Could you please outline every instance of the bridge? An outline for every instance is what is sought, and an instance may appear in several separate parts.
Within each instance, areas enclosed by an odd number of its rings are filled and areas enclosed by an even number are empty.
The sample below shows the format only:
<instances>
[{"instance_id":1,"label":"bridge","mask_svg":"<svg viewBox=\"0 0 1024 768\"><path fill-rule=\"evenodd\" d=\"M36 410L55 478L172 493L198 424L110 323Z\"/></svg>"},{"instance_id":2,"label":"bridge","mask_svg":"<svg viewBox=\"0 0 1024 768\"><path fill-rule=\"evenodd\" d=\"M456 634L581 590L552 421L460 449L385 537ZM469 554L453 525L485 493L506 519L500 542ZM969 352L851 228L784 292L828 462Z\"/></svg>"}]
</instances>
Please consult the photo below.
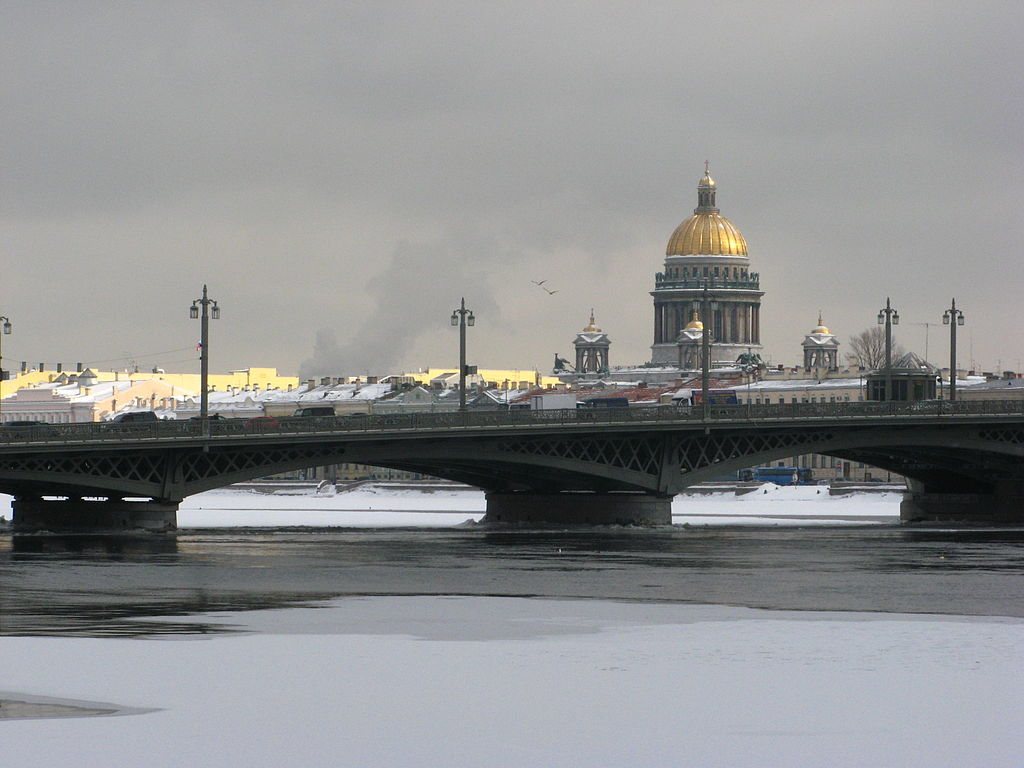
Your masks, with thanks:
<instances>
[{"instance_id":1,"label":"bridge","mask_svg":"<svg viewBox=\"0 0 1024 768\"><path fill-rule=\"evenodd\" d=\"M671 498L688 486L758 464L806 453L818 453L887 469L908 477L910 489L900 511L904 520L971 520L989 523L1024 522L1024 401L928 401L916 403L858 403L715 406L708 411L670 406L550 411L481 411L261 419L43 425L0 428L0 492L13 494L15 532L123 529L174 530L178 504L187 496L225 485L298 468L349 462L420 472L473 485L486 491L488 522L669 524Z\"/></svg>"}]
</instances>

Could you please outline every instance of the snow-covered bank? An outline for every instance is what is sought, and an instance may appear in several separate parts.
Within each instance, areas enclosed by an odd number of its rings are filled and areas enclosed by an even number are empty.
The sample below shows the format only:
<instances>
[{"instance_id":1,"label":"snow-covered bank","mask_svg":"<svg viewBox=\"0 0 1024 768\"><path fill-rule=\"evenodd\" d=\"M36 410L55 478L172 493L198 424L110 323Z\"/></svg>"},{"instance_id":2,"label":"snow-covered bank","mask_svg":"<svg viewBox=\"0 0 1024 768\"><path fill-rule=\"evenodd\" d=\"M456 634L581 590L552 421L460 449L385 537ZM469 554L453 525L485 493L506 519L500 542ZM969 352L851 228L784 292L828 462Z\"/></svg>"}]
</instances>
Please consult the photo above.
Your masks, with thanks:
<instances>
[{"instance_id":1,"label":"snow-covered bank","mask_svg":"<svg viewBox=\"0 0 1024 768\"><path fill-rule=\"evenodd\" d=\"M157 712L129 717L7 721L2 724L4 762L24 768L82 765L127 766L359 766L363 768L455 766L560 766L855 767L863 766L1016 768L1024 751L1024 733L1017 727L1024 696L1024 623L1014 620L870 614L786 613L708 606L483 598L404 597L338 600L316 609L291 609L221 616L258 633L187 640L0 638L0 677L9 691L157 708Z\"/></svg>"},{"instance_id":2,"label":"snow-covered bank","mask_svg":"<svg viewBox=\"0 0 1024 768\"><path fill-rule=\"evenodd\" d=\"M337 494L318 494L312 489L267 493L229 488L206 492L185 499L178 511L178 525L182 528L251 527L449 527L482 519L486 506L483 491L434 487L428 491L368 485ZM769 483L753 492L739 496L728 490L719 493L679 495L673 502L673 523L679 525L757 525L862 524L898 521L901 493L854 493L842 496L830 496L827 487L815 486L780 487ZM0 496L0 517L11 518L10 496Z\"/></svg>"}]
</instances>

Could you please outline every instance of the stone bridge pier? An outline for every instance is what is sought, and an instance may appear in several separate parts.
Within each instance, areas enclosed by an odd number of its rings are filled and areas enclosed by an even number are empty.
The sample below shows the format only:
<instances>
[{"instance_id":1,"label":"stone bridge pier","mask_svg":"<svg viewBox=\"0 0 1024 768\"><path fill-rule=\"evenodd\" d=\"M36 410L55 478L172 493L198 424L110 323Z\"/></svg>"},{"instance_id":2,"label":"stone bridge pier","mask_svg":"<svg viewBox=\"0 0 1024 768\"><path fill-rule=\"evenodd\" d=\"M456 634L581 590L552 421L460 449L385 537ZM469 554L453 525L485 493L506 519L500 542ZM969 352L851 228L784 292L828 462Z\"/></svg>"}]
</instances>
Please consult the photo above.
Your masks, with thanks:
<instances>
[{"instance_id":1,"label":"stone bridge pier","mask_svg":"<svg viewBox=\"0 0 1024 768\"><path fill-rule=\"evenodd\" d=\"M487 509L484 523L573 525L614 525L653 526L670 525L672 497L636 492L623 492L603 493L580 491L567 491L552 493L520 492L491 492L486 494Z\"/></svg>"},{"instance_id":2,"label":"stone bridge pier","mask_svg":"<svg viewBox=\"0 0 1024 768\"><path fill-rule=\"evenodd\" d=\"M994 524L1024 524L1024 480L1007 479L996 482L990 492L930 492L924 483L908 479L908 491L900 506L900 519L904 522L936 522Z\"/></svg>"},{"instance_id":3,"label":"stone bridge pier","mask_svg":"<svg viewBox=\"0 0 1024 768\"><path fill-rule=\"evenodd\" d=\"M78 497L47 499L37 496L18 496L12 503L14 533L118 533L135 532L168 533L177 530L176 514L179 505L178 501L127 501L123 499Z\"/></svg>"}]
</instances>

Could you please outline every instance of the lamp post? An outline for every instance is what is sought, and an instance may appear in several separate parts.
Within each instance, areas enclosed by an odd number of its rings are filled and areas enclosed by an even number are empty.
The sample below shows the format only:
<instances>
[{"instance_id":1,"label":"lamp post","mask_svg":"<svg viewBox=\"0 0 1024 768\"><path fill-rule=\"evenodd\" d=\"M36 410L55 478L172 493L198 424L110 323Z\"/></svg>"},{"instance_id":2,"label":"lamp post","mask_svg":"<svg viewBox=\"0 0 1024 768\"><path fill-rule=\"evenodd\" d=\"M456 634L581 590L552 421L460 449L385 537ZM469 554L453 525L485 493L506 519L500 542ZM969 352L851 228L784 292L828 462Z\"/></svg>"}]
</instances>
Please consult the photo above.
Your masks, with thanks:
<instances>
[{"instance_id":1,"label":"lamp post","mask_svg":"<svg viewBox=\"0 0 1024 768\"><path fill-rule=\"evenodd\" d=\"M12 325L8 317L4 316L0 316L0 324L2 324L2 335L10 335L12 331ZM2 357L2 352L0 352L0 387L2 387L3 378ZM3 422L2 415L0 412L0 426ZM0 391L0 403L2 403L2 391Z\"/></svg>"},{"instance_id":2,"label":"lamp post","mask_svg":"<svg viewBox=\"0 0 1024 768\"><path fill-rule=\"evenodd\" d=\"M710 332L714 322L710 310L719 308L717 302L711 302L709 298L708 283L705 279L703 285L701 303L701 315L703 323L701 343L702 387L702 419L707 420L710 414L709 391L710 367Z\"/></svg>"},{"instance_id":3,"label":"lamp post","mask_svg":"<svg viewBox=\"0 0 1024 768\"><path fill-rule=\"evenodd\" d=\"M956 330L958 325L964 325L965 319L962 311L957 309L954 298L949 309L944 311L943 316L943 324L950 325L950 365L949 398L950 402L955 401L956 397Z\"/></svg>"},{"instance_id":4,"label":"lamp post","mask_svg":"<svg viewBox=\"0 0 1024 768\"><path fill-rule=\"evenodd\" d=\"M899 324L899 318L898 311L891 307L890 300L887 296L886 307L880 310L877 317L878 324L885 326L885 401L888 402L892 400L892 361L891 357L892 349L892 335L891 326Z\"/></svg>"},{"instance_id":5,"label":"lamp post","mask_svg":"<svg viewBox=\"0 0 1024 768\"><path fill-rule=\"evenodd\" d=\"M466 308L465 299L462 297L460 307L453 310L450 321L452 326L458 326L460 333L459 364L459 384L460 398L459 411L466 411L466 388L465 383L467 370L466 359L466 327L475 325L474 313Z\"/></svg>"},{"instance_id":6,"label":"lamp post","mask_svg":"<svg viewBox=\"0 0 1024 768\"><path fill-rule=\"evenodd\" d=\"M201 319L200 359L201 363L201 385L200 418L204 426L204 432L208 427L208 366L209 318L220 319L219 307L216 301L208 298L207 287L204 283L202 297L193 301L190 310L190 318L195 319Z\"/></svg>"}]
</instances>

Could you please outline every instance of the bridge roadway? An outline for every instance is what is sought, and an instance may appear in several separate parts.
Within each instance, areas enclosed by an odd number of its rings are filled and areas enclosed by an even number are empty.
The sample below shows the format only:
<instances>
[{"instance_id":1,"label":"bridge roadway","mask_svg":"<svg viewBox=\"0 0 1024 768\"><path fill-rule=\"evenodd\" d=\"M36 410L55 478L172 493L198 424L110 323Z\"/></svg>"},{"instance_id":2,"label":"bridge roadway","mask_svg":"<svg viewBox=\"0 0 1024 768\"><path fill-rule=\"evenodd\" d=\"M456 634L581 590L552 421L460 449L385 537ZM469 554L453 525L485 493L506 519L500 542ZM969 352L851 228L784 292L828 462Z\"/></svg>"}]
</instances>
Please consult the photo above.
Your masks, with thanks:
<instances>
[{"instance_id":1,"label":"bridge roadway","mask_svg":"<svg viewBox=\"0 0 1024 768\"><path fill-rule=\"evenodd\" d=\"M908 476L911 486L902 510L904 519L967 520L996 523L1024 521L1024 400L899 403L859 403L716 406L708 411L670 406L555 411L483 411L155 422L147 424L98 423L0 428L0 492L13 494L15 531L136 529L173 530L178 502L187 496L216 487L297 468L351 462L415 471L476 485L486 491L488 522L670 524L670 498L688 486L747 467L806 453L817 453L865 463Z\"/></svg>"}]
</instances>

